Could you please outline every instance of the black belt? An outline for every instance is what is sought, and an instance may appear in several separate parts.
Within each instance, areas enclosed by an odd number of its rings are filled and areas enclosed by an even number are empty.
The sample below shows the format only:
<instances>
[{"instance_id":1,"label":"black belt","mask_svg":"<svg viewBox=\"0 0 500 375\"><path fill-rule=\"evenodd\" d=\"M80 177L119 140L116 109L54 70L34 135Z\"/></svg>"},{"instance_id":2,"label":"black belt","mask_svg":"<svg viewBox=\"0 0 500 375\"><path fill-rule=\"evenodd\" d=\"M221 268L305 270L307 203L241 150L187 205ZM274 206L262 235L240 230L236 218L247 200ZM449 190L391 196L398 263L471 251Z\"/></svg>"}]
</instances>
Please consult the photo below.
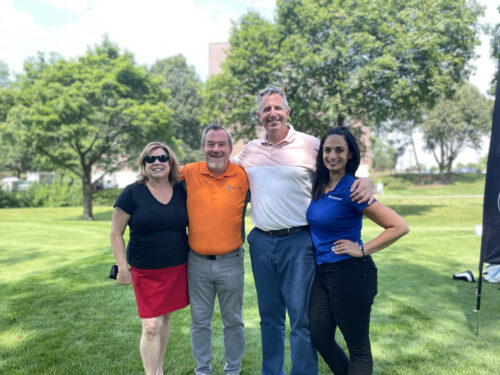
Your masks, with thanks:
<instances>
[{"instance_id":1,"label":"black belt","mask_svg":"<svg viewBox=\"0 0 500 375\"><path fill-rule=\"evenodd\" d=\"M284 236L290 234L310 229L308 225L303 225L305 226L300 226L288 228L277 230L265 231L258 228L257 229L262 232L269 235L271 237L277 237Z\"/></svg>"},{"instance_id":2,"label":"black belt","mask_svg":"<svg viewBox=\"0 0 500 375\"><path fill-rule=\"evenodd\" d=\"M215 260L225 258L227 257L240 256L240 254L239 249L242 247L238 247L238 248L234 250L224 254L214 255L204 255L194 252L196 251L190 250L196 255L202 257L208 260Z\"/></svg>"}]
</instances>

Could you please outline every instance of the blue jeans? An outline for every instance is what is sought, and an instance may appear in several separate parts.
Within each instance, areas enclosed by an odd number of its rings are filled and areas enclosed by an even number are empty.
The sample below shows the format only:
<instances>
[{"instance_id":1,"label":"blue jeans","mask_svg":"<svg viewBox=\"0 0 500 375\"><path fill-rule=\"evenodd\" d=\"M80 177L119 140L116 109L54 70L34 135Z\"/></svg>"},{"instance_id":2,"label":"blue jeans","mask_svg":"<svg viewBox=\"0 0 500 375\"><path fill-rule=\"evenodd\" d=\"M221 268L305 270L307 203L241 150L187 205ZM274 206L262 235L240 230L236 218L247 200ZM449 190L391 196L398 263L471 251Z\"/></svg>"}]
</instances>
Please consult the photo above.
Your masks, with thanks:
<instances>
[{"instance_id":1,"label":"blue jeans","mask_svg":"<svg viewBox=\"0 0 500 375\"><path fill-rule=\"evenodd\" d=\"M353 258L317 266L309 307L310 326L312 342L335 375L371 375L373 365L369 335L369 329L371 306L377 291L377 270L370 256L363 258ZM342 333L349 351L349 359L335 340L335 333L337 326Z\"/></svg>"},{"instance_id":2,"label":"blue jeans","mask_svg":"<svg viewBox=\"0 0 500 375\"><path fill-rule=\"evenodd\" d=\"M191 341L193 356L197 365L195 373L212 374L211 357L212 352L211 333L211 323L214 310L215 298L217 294L223 324L225 360L224 373L239 374L241 370L241 361L244 353L245 335L242 313L244 282L244 262L243 249L240 248L228 254L218 255L212 260L190 250L188 261L188 283L192 321L191 326Z\"/></svg>"},{"instance_id":3,"label":"blue jeans","mask_svg":"<svg viewBox=\"0 0 500 375\"><path fill-rule=\"evenodd\" d=\"M261 371L263 375L277 375L284 374L283 366L284 362L286 313L288 311L290 323L290 344L292 367L290 375L316 375L318 371L317 354L312 345L310 339L308 316L309 297L314 277L315 267L312 241L308 230L289 234L281 237L272 237L256 228L250 232L248 238L252 267L256 286L261 323L262 357L262 367Z\"/></svg>"}]
</instances>

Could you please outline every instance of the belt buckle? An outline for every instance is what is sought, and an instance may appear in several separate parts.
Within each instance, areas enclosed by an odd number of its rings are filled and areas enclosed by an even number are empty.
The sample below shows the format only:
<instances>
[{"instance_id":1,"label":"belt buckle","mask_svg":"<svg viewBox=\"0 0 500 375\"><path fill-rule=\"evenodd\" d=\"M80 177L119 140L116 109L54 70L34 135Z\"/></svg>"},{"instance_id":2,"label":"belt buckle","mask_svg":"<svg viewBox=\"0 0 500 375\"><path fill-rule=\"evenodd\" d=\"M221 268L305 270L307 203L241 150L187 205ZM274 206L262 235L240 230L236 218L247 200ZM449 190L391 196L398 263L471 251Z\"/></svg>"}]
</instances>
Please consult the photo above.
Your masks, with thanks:
<instances>
[{"instance_id":1,"label":"belt buckle","mask_svg":"<svg viewBox=\"0 0 500 375\"><path fill-rule=\"evenodd\" d=\"M292 232L294 228L293 227L291 228L284 228L282 229L269 231L268 233L272 238L277 237L279 237L292 233Z\"/></svg>"},{"instance_id":2,"label":"belt buckle","mask_svg":"<svg viewBox=\"0 0 500 375\"><path fill-rule=\"evenodd\" d=\"M209 260L216 260L216 256L214 255L206 255L206 259Z\"/></svg>"}]
</instances>

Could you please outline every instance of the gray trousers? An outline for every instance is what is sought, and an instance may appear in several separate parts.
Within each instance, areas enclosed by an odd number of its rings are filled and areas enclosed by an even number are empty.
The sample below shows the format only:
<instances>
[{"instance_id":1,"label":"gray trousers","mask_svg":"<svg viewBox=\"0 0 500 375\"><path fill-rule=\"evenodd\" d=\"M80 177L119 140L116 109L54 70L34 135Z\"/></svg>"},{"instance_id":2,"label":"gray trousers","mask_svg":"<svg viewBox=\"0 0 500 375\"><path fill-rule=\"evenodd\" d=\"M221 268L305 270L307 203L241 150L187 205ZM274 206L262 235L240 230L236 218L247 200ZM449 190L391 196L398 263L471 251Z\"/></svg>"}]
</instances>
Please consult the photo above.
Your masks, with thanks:
<instances>
[{"instance_id":1,"label":"gray trousers","mask_svg":"<svg viewBox=\"0 0 500 375\"><path fill-rule=\"evenodd\" d=\"M210 361L212 352L211 337L211 326L216 294L218 298L220 311L224 327L223 331L224 335L225 361L224 372L228 374L239 374L241 370L241 362L244 351L245 339L244 325L242 318L242 312L244 281L244 261L243 250L241 247L236 250L227 254L212 256L216 259L209 259L190 250L188 261L188 283L191 315L192 319L191 328L191 343L193 355L197 366L195 370L196 374L211 374L212 368Z\"/></svg>"}]
</instances>

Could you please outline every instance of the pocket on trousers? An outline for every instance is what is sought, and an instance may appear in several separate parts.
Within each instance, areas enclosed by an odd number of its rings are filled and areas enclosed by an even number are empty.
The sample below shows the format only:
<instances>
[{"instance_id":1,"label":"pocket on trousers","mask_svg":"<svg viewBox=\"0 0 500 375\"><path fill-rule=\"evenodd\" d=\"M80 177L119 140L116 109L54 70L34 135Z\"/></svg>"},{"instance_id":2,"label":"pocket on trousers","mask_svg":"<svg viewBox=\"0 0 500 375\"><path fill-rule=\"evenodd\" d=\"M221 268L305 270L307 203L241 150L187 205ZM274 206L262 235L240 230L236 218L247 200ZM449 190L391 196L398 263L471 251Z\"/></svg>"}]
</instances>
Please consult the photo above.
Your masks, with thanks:
<instances>
[{"instance_id":1,"label":"pocket on trousers","mask_svg":"<svg viewBox=\"0 0 500 375\"><path fill-rule=\"evenodd\" d=\"M373 299L378 293L378 277L377 275L378 271L376 267L367 267L365 270L365 274L364 281L365 289L367 293L368 297L372 298Z\"/></svg>"},{"instance_id":2,"label":"pocket on trousers","mask_svg":"<svg viewBox=\"0 0 500 375\"><path fill-rule=\"evenodd\" d=\"M254 227L247 236L247 242L251 243L249 242L252 241L253 235L256 230Z\"/></svg>"}]
</instances>

